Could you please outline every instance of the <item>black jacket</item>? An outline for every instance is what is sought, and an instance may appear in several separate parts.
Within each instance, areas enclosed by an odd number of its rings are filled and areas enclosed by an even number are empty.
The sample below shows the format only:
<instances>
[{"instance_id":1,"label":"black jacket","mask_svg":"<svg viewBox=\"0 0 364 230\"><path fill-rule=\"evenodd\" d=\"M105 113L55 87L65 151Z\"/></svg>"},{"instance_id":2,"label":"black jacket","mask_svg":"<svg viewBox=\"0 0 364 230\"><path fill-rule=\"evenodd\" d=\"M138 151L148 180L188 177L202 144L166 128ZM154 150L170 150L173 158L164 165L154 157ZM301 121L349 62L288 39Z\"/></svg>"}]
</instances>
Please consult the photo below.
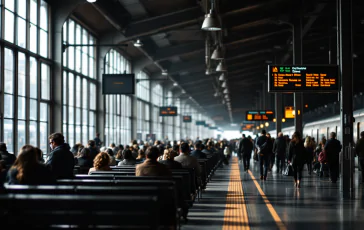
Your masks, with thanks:
<instances>
[{"instance_id":1,"label":"black jacket","mask_svg":"<svg viewBox=\"0 0 364 230\"><path fill-rule=\"evenodd\" d=\"M169 169L181 169L183 168L181 163L173 160L161 160L163 161L159 161L159 163L166 165Z\"/></svg>"},{"instance_id":2,"label":"black jacket","mask_svg":"<svg viewBox=\"0 0 364 230\"><path fill-rule=\"evenodd\" d=\"M198 159L206 159L207 157L205 153L200 150L197 149L193 151L190 153L190 156L193 156L197 158Z\"/></svg>"},{"instance_id":3,"label":"black jacket","mask_svg":"<svg viewBox=\"0 0 364 230\"><path fill-rule=\"evenodd\" d=\"M285 157L286 149L286 140L282 137L277 137L279 138L275 139L273 146L273 154L274 152L277 156L281 157Z\"/></svg>"},{"instance_id":4,"label":"black jacket","mask_svg":"<svg viewBox=\"0 0 364 230\"><path fill-rule=\"evenodd\" d=\"M251 153L253 149L253 147L254 147L252 142L247 138L243 138L240 142L239 147L239 152L243 154L244 155L251 155Z\"/></svg>"},{"instance_id":5,"label":"black jacket","mask_svg":"<svg viewBox=\"0 0 364 230\"><path fill-rule=\"evenodd\" d=\"M336 139L332 138L330 138L326 143L324 147L324 149L326 152L326 154L328 162L332 161L336 161L339 160L339 154L341 150L342 147L340 141Z\"/></svg>"},{"instance_id":6,"label":"black jacket","mask_svg":"<svg viewBox=\"0 0 364 230\"><path fill-rule=\"evenodd\" d=\"M8 170L15 161L16 159L16 156L13 154L8 153L10 152L4 151L0 151L0 159L4 160L7 168Z\"/></svg>"},{"instance_id":7,"label":"black jacket","mask_svg":"<svg viewBox=\"0 0 364 230\"><path fill-rule=\"evenodd\" d=\"M289 144L288 160L291 161L292 164L295 168L295 165L302 167L306 161L306 151L304 146L303 141L301 141L297 143L291 141Z\"/></svg>"},{"instance_id":8,"label":"black jacket","mask_svg":"<svg viewBox=\"0 0 364 230\"><path fill-rule=\"evenodd\" d=\"M70 151L70 147L68 144L64 143L63 145L58 146L50 152L46 164L49 167L53 174L56 179L68 179L73 178L73 172L75 160L74 159L74 155Z\"/></svg>"}]
</instances>

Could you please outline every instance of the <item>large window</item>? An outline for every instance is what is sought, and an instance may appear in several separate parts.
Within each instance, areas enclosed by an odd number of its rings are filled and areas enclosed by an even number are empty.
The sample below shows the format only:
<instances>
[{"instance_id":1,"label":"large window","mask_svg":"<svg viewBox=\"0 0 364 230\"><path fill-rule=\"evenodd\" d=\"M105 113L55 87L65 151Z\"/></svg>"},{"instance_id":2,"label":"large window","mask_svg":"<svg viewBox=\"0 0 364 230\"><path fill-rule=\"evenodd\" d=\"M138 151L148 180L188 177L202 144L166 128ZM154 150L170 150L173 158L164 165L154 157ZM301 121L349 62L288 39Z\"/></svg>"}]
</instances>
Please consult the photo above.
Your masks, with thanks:
<instances>
[{"instance_id":1,"label":"large window","mask_svg":"<svg viewBox=\"0 0 364 230\"><path fill-rule=\"evenodd\" d=\"M132 108L131 101L131 97L124 95L105 95L105 137L106 135L105 144L108 145L111 143L127 145L131 139L131 112ZM130 62L126 59L118 52L112 49L105 57L105 74L115 74L127 72L127 73L131 73L131 66Z\"/></svg>"},{"instance_id":2,"label":"large window","mask_svg":"<svg viewBox=\"0 0 364 230\"><path fill-rule=\"evenodd\" d=\"M163 121L161 116L159 116L159 107L162 106L163 106L163 87L159 84L155 84L152 90L152 103L154 104L153 109L153 130L156 135L157 140L161 140L165 139L162 137L162 121Z\"/></svg>"},{"instance_id":3,"label":"large window","mask_svg":"<svg viewBox=\"0 0 364 230\"><path fill-rule=\"evenodd\" d=\"M4 115L0 121L2 133L0 135L6 144L9 152L19 153L18 151L24 144L30 144L41 148L45 156L48 152L49 119L50 109L50 60L47 59L49 56L49 8L48 4L42 0L4 0L4 5L0 5L1 13L2 11L1 23L4 27L2 31L1 38L8 42L2 48L1 57L4 68L4 72L0 77L0 82L5 82L0 87L0 97L3 101L0 104L0 110Z\"/></svg>"},{"instance_id":4,"label":"large window","mask_svg":"<svg viewBox=\"0 0 364 230\"><path fill-rule=\"evenodd\" d=\"M142 139L146 140L146 135L151 133L150 132L150 84L149 77L145 72L141 71L137 74L137 79L139 79L139 82L137 84L137 99L138 97L137 104L137 115L136 113L137 121L137 133L139 133L142 135Z\"/></svg>"},{"instance_id":5,"label":"large window","mask_svg":"<svg viewBox=\"0 0 364 230\"><path fill-rule=\"evenodd\" d=\"M175 117L171 116L164 118L165 124L164 123L165 129L165 131L167 136L169 140L174 140L175 137L174 132L174 123ZM173 95L171 91L168 91L167 96L167 105L170 106L174 106L173 102L174 100ZM179 115L180 112L181 111L177 111Z\"/></svg>"},{"instance_id":6,"label":"large window","mask_svg":"<svg viewBox=\"0 0 364 230\"><path fill-rule=\"evenodd\" d=\"M94 46L77 46L75 47L68 47L64 53L63 64L63 118L63 133L67 141L71 146L78 142L86 144L89 139L93 139L96 132L95 128L96 116L96 102L97 84L95 71L96 63L96 51ZM67 44L95 44L96 40L87 29L84 28L72 19L68 19L63 26L63 42Z\"/></svg>"}]
</instances>

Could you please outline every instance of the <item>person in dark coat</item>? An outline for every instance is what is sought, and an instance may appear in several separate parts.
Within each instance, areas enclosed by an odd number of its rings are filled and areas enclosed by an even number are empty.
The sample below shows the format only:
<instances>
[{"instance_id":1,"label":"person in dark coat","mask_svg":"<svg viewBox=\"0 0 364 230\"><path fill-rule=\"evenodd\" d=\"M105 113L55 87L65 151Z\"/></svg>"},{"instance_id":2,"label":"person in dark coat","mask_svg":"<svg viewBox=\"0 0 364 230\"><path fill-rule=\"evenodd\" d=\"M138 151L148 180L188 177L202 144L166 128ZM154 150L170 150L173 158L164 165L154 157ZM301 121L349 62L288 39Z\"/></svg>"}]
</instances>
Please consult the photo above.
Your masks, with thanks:
<instances>
[{"instance_id":1,"label":"person in dark coat","mask_svg":"<svg viewBox=\"0 0 364 230\"><path fill-rule=\"evenodd\" d=\"M174 158L178 155L177 151L176 151L172 149L167 149L164 151L163 160L159 162L165 165L170 169L181 169L183 168L181 163L174 160Z\"/></svg>"},{"instance_id":2,"label":"person in dark coat","mask_svg":"<svg viewBox=\"0 0 364 230\"><path fill-rule=\"evenodd\" d=\"M339 155L342 147L340 141L336 139L336 133L331 131L330 135L330 139L328 139L324 147L325 152L326 150L326 155L329 166L331 182L336 183L339 174Z\"/></svg>"},{"instance_id":3,"label":"person in dark coat","mask_svg":"<svg viewBox=\"0 0 364 230\"><path fill-rule=\"evenodd\" d=\"M239 152L241 155L243 159L244 169L247 172L249 170L250 164L251 154L254 146L253 145L252 141L243 134L242 136L243 136L242 140L240 141L239 148Z\"/></svg>"},{"instance_id":4,"label":"person in dark coat","mask_svg":"<svg viewBox=\"0 0 364 230\"><path fill-rule=\"evenodd\" d=\"M301 184L303 164L304 165L306 161L306 152L302 138L300 132L296 131L292 136L292 139L289 144L288 151L288 163L292 165L293 170L294 182L295 187L300 188Z\"/></svg>"},{"instance_id":5,"label":"person in dark coat","mask_svg":"<svg viewBox=\"0 0 364 230\"><path fill-rule=\"evenodd\" d=\"M64 141L64 136L60 133L54 133L49 136L49 140L50 146L52 150L49 154L46 164L50 169L56 179L69 179L73 178L73 171L75 163L74 156L70 150L70 146Z\"/></svg>"},{"instance_id":6,"label":"person in dark coat","mask_svg":"<svg viewBox=\"0 0 364 230\"><path fill-rule=\"evenodd\" d=\"M5 143L0 143L0 159L4 160L6 165L6 169L9 169L14 162L15 162L16 158L17 157L13 154L12 154L7 151L7 147Z\"/></svg>"},{"instance_id":7,"label":"person in dark coat","mask_svg":"<svg viewBox=\"0 0 364 230\"><path fill-rule=\"evenodd\" d=\"M202 144L199 140L199 142L196 142L195 146L195 150L190 153L190 156L193 156L197 158L198 159L206 159L207 157L205 153L203 152L202 151Z\"/></svg>"},{"instance_id":8,"label":"person in dark coat","mask_svg":"<svg viewBox=\"0 0 364 230\"><path fill-rule=\"evenodd\" d=\"M260 169L260 179L263 180L263 179L266 180L269 166L270 166L270 151L272 151L272 147L269 151L268 145L269 141L267 136L266 135L266 130L263 129L261 132L261 136L256 140L256 148L258 149L258 153ZM264 167L264 173L263 170L263 165Z\"/></svg>"},{"instance_id":9,"label":"person in dark coat","mask_svg":"<svg viewBox=\"0 0 364 230\"><path fill-rule=\"evenodd\" d=\"M364 183L364 132L363 130L360 134L360 138L357 142L355 148L356 155L357 155L359 159L359 163L361 166L361 183Z\"/></svg>"},{"instance_id":10,"label":"person in dark coat","mask_svg":"<svg viewBox=\"0 0 364 230\"><path fill-rule=\"evenodd\" d=\"M16 160L8 172L6 180L8 184L12 184L35 185L56 184L56 181L52 173L49 168L42 163L39 162L38 155L36 148L30 145L24 145L20 150L19 154ZM73 156L71 152L72 158L73 163Z\"/></svg>"},{"instance_id":11,"label":"person in dark coat","mask_svg":"<svg viewBox=\"0 0 364 230\"><path fill-rule=\"evenodd\" d=\"M276 156L276 161L277 173L279 173L285 170L285 166L286 150L286 141L284 137L282 132L280 132L279 131L278 136L275 140L273 146L273 152Z\"/></svg>"},{"instance_id":12,"label":"person in dark coat","mask_svg":"<svg viewBox=\"0 0 364 230\"><path fill-rule=\"evenodd\" d=\"M153 146L154 147L149 147L146 151L146 157L147 159L142 163L137 165L135 170L136 174L134 175L139 176L161 176L172 177L172 174L169 168L165 165L158 162L157 159L159 155L159 150L157 147Z\"/></svg>"}]
</instances>

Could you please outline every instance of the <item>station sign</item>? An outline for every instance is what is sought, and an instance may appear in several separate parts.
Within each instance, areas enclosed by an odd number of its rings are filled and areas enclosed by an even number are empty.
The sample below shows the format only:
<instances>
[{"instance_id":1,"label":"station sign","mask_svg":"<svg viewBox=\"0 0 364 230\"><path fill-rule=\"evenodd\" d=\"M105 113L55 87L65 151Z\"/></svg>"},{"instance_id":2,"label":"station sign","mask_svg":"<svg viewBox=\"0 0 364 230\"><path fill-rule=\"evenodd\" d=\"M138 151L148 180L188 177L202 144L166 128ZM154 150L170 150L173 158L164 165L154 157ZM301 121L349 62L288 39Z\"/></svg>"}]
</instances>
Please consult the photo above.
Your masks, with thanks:
<instances>
[{"instance_id":1,"label":"station sign","mask_svg":"<svg viewBox=\"0 0 364 230\"><path fill-rule=\"evenodd\" d=\"M293 106L286 106L285 109L285 116L283 117L288 118L295 118L295 111Z\"/></svg>"},{"instance_id":2,"label":"station sign","mask_svg":"<svg viewBox=\"0 0 364 230\"><path fill-rule=\"evenodd\" d=\"M205 126L205 123L207 122L203 121L196 121L196 125L199 126Z\"/></svg>"},{"instance_id":3,"label":"station sign","mask_svg":"<svg viewBox=\"0 0 364 230\"><path fill-rule=\"evenodd\" d=\"M273 121L274 117L275 116L273 111L271 110L259 110L257 111L247 111L246 114L246 121Z\"/></svg>"},{"instance_id":4,"label":"station sign","mask_svg":"<svg viewBox=\"0 0 364 230\"><path fill-rule=\"evenodd\" d=\"M183 116L183 122L192 122L192 117L190 116Z\"/></svg>"},{"instance_id":5,"label":"station sign","mask_svg":"<svg viewBox=\"0 0 364 230\"><path fill-rule=\"evenodd\" d=\"M160 107L160 116L177 116L177 107Z\"/></svg>"},{"instance_id":6,"label":"station sign","mask_svg":"<svg viewBox=\"0 0 364 230\"><path fill-rule=\"evenodd\" d=\"M339 70L338 65L268 65L268 92L275 92L292 93L296 92L325 93L334 93L339 91Z\"/></svg>"}]
</instances>

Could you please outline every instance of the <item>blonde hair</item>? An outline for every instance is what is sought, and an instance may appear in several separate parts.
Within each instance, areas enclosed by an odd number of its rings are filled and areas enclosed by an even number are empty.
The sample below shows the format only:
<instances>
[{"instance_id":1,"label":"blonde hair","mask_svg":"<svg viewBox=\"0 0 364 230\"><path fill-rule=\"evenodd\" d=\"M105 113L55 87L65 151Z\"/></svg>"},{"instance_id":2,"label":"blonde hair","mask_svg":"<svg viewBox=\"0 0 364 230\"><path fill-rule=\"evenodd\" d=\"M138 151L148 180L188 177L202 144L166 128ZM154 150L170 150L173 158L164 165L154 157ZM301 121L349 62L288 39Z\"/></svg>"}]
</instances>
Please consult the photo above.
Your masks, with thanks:
<instances>
[{"instance_id":1,"label":"blonde hair","mask_svg":"<svg viewBox=\"0 0 364 230\"><path fill-rule=\"evenodd\" d=\"M167 149L165 149L164 152L164 159L169 160L175 160L173 159L177 156L177 152L171 148Z\"/></svg>"},{"instance_id":2,"label":"blonde hair","mask_svg":"<svg viewBox=\"0 0 364 230\"><path fill-rule=\"evenodd\" d=\"M110 157L108 153L106 152L101 152L97 154L93 161L94 162L93 165L95 169L103 169L103 168L108 166L110 162Z\"/></svg>"}]
</instances>

